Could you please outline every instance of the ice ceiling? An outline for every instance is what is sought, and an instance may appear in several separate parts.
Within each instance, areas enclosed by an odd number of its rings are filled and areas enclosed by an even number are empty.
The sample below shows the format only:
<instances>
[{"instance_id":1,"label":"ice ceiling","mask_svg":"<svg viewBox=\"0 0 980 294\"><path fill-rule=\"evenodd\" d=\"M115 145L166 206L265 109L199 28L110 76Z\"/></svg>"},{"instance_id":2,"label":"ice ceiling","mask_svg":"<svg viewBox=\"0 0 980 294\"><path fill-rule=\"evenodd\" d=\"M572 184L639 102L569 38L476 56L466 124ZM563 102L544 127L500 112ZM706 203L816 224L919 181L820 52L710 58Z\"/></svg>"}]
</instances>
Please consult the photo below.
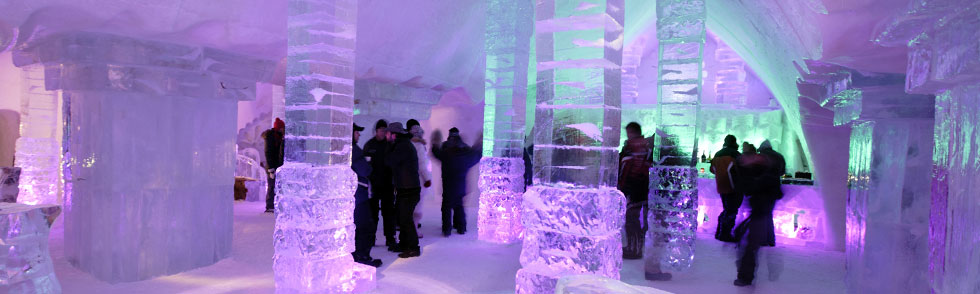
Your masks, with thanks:
<instances>
[{"instance_id":1,"label":"ice ceiling","mask_svg":"<svg viewBox=\"0 0 980 294\"><path fill-rule=\"evenodd\" d=\"M794 123L793 128L803 137L799 122L796 82L803 59L822 59L860 70L882 72L905 72L906 48L882 48L870 42L880 22L904 9L907 1L895 0L708 0L708 29L740 54L770 89ZM146 0L5 0L0 3L0 48L19 31L18 39L22 42L37 32L82 29L115 32L133 36L209 46L236 52L280 60L285 56L286 2L254 0L168 1ZM421 1L362 0L358 12L357 75L359 79L373 79L439 89L463 88L477 101L482 94L484 1L431 0ZM655 1L627 0L626 37L627 46L642 36L655 33Z\"/></svg>"}]
</instances>

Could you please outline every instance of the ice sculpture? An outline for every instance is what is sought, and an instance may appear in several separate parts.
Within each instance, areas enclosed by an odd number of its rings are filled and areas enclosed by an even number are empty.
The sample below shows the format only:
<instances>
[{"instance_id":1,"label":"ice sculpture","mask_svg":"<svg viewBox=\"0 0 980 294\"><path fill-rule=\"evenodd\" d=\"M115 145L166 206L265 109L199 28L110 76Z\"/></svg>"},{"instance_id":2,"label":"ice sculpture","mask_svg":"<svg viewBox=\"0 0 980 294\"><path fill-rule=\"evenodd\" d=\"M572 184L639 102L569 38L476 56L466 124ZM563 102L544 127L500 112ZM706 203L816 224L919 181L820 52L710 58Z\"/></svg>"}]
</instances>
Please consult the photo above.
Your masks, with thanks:
<instances>
[{"instance_id":1,"label":"ice sculpture","mask_svg":"<svg viewBox=\"0 0 980 294\"><path fill-rule=\"evenodd\" d=\"M647 264L659 264L670 269L681 270L688 268L693 263L695 235L697 227L697 171L694 167L698 153L698 132L701 121L700 113L702 80L702 63L706 33L705 28L706 11L704 0L657 0L657 35L659 43L658 119L654 159L655 163L650 175L649 220L650 231L646 240Z\"/></svg>"},{"instance_id":2,"label":"ice sculpture","mask_svg":"<svg viewBox=\"0 0 980 294\"><path fill-rule=\"evenodd\" d=\"M255 82L270 79L275 63L209 48L153 41L95 32L63 32L35 38L13 51L15 65L23 67L43 66L43 85L47 91L61 91L66 110L64 146L55 152L66 150L65 189L71 189L65 200L65 252L69 263L99 279L112 283L142 280L210 265L230 254L232 233L232 191L235 162L235 138L237 101L255 98Z\"/></svg>"},{"instance_id":3,"label":"ice sculpture","mask_svg":"<svg viewBox=\"0 0 980 294\"><path fill-rule=\"evenodd\" d=\"M618 169L618 149L621 113L620 96L621 60L624 2L620 0L586 2L562 0L538 1L536 14L537 94L534 163L535 184L524 194L522 215L525 232L521 261L522 267L517 274L517 293L553 293L559 277L576 274L594 274L618 280L622 261L621 228L624 222L625 198L615 187Z\"/></svg>"},{"instance_id":4,"label":"ice sculpture","mask_svg":"<svg viewBox=\"0 0 980 294\"><path fill-rule=\"evenodd\" d=\"M61 212L61 208L57 205L30 205L19 203L0 203L0 252L5 253L0 260L0 292L14 294L53 293L61 293L62 289L55 274L48 247L48 238L50 225Z\"/></svg>"},{"instance_id":5,"label":"ice sculpture","mask_svg":"<svg viewBox=\"0 0 980 294\"><path fill-rule=\"evenodd\" d=\"M0 202L15 203L17 202L19 191L18 187L21 169L17 167L0 167Z\"/></svg>"},{"instance_id":6,"label":"ice sculpture","mask_svg":"<svg viewBox=\"0 0 980 294\"><path fill-rule=\"evenodd\" d=\"M357 0L314 1L290 0L288 27L289 33L285 109L286 132L285 143L285 164L277 170L276 226L274 236L275 253L273 263L277 293L346 293L373 289L375 281L375 268L354 262L352 257L354 232L353 216L356 176L350 168L354 98L354 66L357 6Z\"/></svg>"},{"instance_id":7,"label":"ice sculpture","mask_svg":"<svg viewBox=\"0 0 980 294\"><path fill-rule=\"evenodd\" d=\"M57 131L61 126L60 120L59 95L58 91L50 91L45 88L45 70L43 66L33 65L22 68L22 85L24 92L21 105L21 135L16 142L15 166L22 168L19 202L29 204L61 204L59 196L61 181L60 167L61 157L61 147L58 143Z\"/></svg>"},{"instance_id":8,"label":"ice sculpture","mask_svg":"<svg viewBox=\"0 0 980 294\"><path fill-rule=\"evenodd\" d=\"M929 235L930 261L929 265L931 288L935 293L968 293L980 288L980 281L976 277L976 265L980 263L980 252L976 247L976 223L980 222L980 211L975 204L976 196L975 187L980 186L980 153L976 152L980 138L980 130L976 127L980 117L976 106L980 101L980 53L975 49L980 47L980 30L976 29L980 19L980 2L967 0L911 1L907 11L893 18L875 40L884 46L909 46L906 92L936 95L935 114L930 223Z\"/></svg>"},{"instance_id":9,"label":"ice sculpture","mask_svg":"<svg viewBox=\"0 0 980 294\"><path fill-rule=\"evenodd\" d=\"M523 157L524 130L530 43L533 26L534 8L529 0L487 0L487 22L485 44L486 54L483 156L480 165L480 202L478 216L478 236L480 240L497 243L512 243L520 240L523 234L523 228L520 217L522 195L524 191L524 166Z\"/></svg>"}]
</instances>

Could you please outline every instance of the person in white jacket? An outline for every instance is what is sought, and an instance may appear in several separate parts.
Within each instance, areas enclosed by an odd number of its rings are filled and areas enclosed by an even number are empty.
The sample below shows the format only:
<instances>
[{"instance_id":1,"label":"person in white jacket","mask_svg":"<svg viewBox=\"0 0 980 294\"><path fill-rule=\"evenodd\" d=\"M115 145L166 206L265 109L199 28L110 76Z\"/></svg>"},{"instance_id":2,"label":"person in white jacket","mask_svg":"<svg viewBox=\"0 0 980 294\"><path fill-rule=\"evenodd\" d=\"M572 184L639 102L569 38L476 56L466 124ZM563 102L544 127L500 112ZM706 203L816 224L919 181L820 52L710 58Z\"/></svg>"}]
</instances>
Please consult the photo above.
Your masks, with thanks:
<instances>
[{"instance_id":1,"label":"person in white jacket","mask_svg":"<svg viewBox=\"0 0 980 294\"><path fill-rule=\"evenodd\" d=\"M418 121L411 119L406 124L409 129L409 133L413 135L412 142L416 150L419 162L419 169L420 183L424 183L420 196L420 200L414 211L413 218L418 227L421 227L420 221L423 215L422 210L423 204L431 192L431 173L430 162L427 149L426 144L422 136L424 133ZM420 229L418 232L419 238L423 237Z\"/></svg>"}]
</instances>

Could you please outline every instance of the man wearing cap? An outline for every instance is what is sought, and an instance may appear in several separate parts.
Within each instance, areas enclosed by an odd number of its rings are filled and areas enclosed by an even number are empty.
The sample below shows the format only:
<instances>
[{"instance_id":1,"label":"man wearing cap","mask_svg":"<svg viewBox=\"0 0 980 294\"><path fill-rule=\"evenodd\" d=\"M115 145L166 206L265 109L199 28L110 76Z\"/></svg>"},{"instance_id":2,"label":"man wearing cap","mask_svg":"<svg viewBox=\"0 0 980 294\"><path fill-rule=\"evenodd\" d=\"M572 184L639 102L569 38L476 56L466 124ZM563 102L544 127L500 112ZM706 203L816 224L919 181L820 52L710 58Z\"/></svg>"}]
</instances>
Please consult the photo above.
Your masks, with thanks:
<instances>
[{"instance_id":1,"label":"man wearing cap","mask_svg":"<svg viewBox=\"0 0 980 294\"><path fill-rule=\"evenodd\" d=\"M377 225L381 220L379 212L383 218L383 230L386 241L386 246L392 248L398 244L395 237L396 231L397 217L394 194L394 188L392 184L392 170L386 165L385 160L390 144L387 139L388 133L387 131L388 123L382 119L377 121L375 128L375 136L368 141L364 147L364 153L366 158L370 161L372 169L370 174L371 188L371 196L370 200L371 210L371 215L375 222L375 227L374 231L377 231Z\"/></svg>"},{"instance_id":2,"label":"man wearing cap","mask_svg":"<svg viewBox=\"0 0 980 294\"><path fill-rule=\"evenodd\" d=\"M265 148L266 166L268 177L268 186L265 213L273 213L276 195L275 190L275 183L276 169L284 164L284 139L285 123L280 118L275 118L274 127L262 133L262 136L265 140Z\"/></svg>"},{"instance_id":3,"label":"man wearing cap","mask_svg":"<svg viewBox=\"0 0 980 294\"><path fill-rule=\"evenodd\" d=\"M404 128L400 122L392 122L387 128L390 145L385 161L392 171L394 185L396 193L396 203L400 229L399 244L393 247L389 247L389 251L400 252L399 257L404 258L420 256L417 231L413 217L414 210L420 199L421 187L419 177L419 166L417 153L411 141L412 136Z\"/></svg>"},{"instance_id":4,"label":"man wearing cap","mask_svg":"<svg viewBox=\"0 0 980 294\"><path fill-rule=\"evenodd\" d=\"M369 176L371 173L371 167L367 161L362 150L357 144L360 137L360 132L365 129L355 123L353 126L352 157L351 166L357 177L357 184L356 191L354 196L355 200L354 219L355 229L355 250L352 254L355 262L377 267L381 266L382 262L380 259L375 259L370 256L370 252L375 242L375 237L376 225L370 214L370 208L368 198ZM375 230L371 230L373 226Z\"/></svg>"}]
</instances>

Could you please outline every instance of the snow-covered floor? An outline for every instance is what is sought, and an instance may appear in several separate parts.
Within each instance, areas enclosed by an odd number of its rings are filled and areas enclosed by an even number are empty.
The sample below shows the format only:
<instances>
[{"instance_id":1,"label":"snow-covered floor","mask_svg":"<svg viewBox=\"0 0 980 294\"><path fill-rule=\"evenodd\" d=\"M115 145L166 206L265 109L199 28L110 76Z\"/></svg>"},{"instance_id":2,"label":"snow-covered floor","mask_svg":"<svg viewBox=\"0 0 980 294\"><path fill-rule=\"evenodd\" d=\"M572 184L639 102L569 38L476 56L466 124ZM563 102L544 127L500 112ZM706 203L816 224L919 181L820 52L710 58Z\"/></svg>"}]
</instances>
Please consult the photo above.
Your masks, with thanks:
<instances>
[{"instance_id":1,"label":"snow-covered floor","mask_svg":"<svg viewBox=\"0 0 980 294\"><path fill-rule=\"evenodd\" d=\"M425 215L422 221L422 257L401 260L380 246L374 248L372 255L386 262L378 271L378 287L375 293L513 293L515 272L519 269L520 244L504 245L487 244L476 240L476 207L468 207L470 233L444 238L440 232L439 200L434 199L424 202ZM133 283L110 284L99 281L71 266L64 256L63 226L60 220L52 228L50 244L56 272L65 293L274 293L274 280L272 270L272 235L274 224L274 215L263 213L264 202L235 202L234 242L232 255L214 265L179 274ZM792 247L764 248L755 287L738 288L731 285L735 276L734 251L707 236L698 239L696 251L698 256L692 269L683 273L675 273L673 281L656 283L643 280L642 261L626 260L623 265L622 280L628 283L679 293L845 293L843 256L841 252L821 251ZM778 252L784 268L777 280L768 281L765 254ZM378 243L382 245L384 238L379 236Z\"/></svg>"}]
</instances>

